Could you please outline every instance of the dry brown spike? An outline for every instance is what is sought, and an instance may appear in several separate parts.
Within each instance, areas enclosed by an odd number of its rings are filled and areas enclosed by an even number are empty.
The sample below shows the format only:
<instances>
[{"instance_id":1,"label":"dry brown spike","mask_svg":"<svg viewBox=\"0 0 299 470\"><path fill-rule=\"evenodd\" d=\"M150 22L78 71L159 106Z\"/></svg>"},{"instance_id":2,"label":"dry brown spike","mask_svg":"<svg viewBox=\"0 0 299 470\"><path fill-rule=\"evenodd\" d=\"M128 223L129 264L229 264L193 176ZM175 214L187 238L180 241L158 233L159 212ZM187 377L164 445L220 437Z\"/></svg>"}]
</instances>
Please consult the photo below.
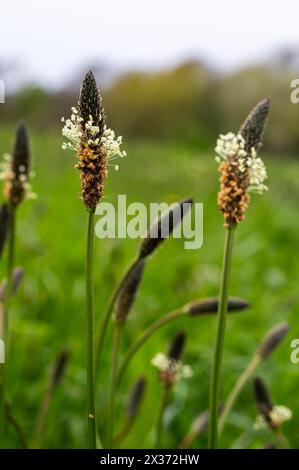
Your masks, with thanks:
<instances>
[{"instance_id":1,"label":"dry brown spike","mask_svg":"<svg viewBox=\"0 0 299 470\"><path fill-rule=\"evenodd\" d=\"M141 244L139 254L140 258L144 258L152 254L160 245L165 239L169 237L174 230L182 221L185 216L191 208L193 202L193 198L188 198L172 205L153 225L148 233L146 237Z\"/></svg>"},{"instance_id":2,"label":"dry brown spike","mask_svg":"<svg viewBox=\"0 0 299 470\"><path fill-rule=\"evenodd\" d=\"M137 292L143 275L145 260L140 259L130 272L123 285L122 286L117 298L115 309L114 318L116 322L121 323L126 321L136 297Z\"/></svg>"}]
</instances>

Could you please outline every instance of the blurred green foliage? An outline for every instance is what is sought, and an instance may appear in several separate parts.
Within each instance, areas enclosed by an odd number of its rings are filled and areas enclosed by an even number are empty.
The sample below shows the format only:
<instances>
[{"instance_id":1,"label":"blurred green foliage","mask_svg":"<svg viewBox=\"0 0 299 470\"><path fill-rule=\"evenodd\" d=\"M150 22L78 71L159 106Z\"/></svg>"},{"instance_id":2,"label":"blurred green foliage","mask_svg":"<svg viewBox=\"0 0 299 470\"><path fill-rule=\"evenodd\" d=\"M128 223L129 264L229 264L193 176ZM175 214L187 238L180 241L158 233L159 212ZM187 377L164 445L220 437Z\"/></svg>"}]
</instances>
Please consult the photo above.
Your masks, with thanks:
<instances>
[{"instance_id":1,"label":"blurred green foliage","mask_svg":"<svg viewBox=\"0 0 299 470\"><path fill-rule=\"evenodd\" d=\"M266 137L267 148L284 154L296 152L299 144L299 106L290 102L291 80L297 77L296 70L284 64L266 64L253 66L228 74L218 74L202 63L194 61L183 64L174 69L152 72L130 72L117 79L111 86L104 90L104 103L108 111L109 125L125 136L139 138L172 140L193 143L203 149L207 147L219 132L236 131L249 110L262 98L269 97L272 103L270 122ZM25 117L33 127L41 129L59 126L60 119L76 101L79 91L72 86L54 94L34 86L25 88L14 95L8 97L0 119L1 123L14 122L18 119ZM97 81L101 83L100 73Z\"/></svg>"},{"instance_id":2,"label":"blurred green foliage","mask_svg":"<svg viewBox=\"0 0 299 470\"><path fill-rule=\"evenodd\" d=\"M8 386L12 410L28 435L32 435L37 409L46 385L51 365L59 352L67 347L71 353L69 368L52 401L44 438L44 447L84 447L86 443L85 418L85 345L84 264L86 212L79 198L79 173L73 168L75 155L61 150L60 133L38 132L33 135L33 153L37 175L33 183L39 199L24 203L18 213L17 264L25 268L25 279L11 310L12 356L9 366ZM283 159L270 155L265 158L269 173L269 192L262 196L253 197L245 222L239 226L234 250L231 294L246 297L253 305L249 311L229 317L223 367L222 399L228 394L238 375L247 364L260 339L269 328L279 321L288 320L291 324L291 331L287 339L258 371L266 379L275 402L290 407L294 414L293 420L285 424L284 429L293 447L299 447L298 367L290 362L290 340L299 336L298 309L298 195L299 165L297 160ZM148 262L141 288L125 329L122 345L123 352L142 329L160 316L190 300L210 295L217 295L223 246L222 218L217 208L218 173L212 150L200 151L186 143L158 143L126 139L124 145L129 154L120 164L119 173L111 172L106 184L105 201L115 202L118 194L126 194L129 202L173 201L192 196L204 205L204 245L199 251L184 250L182 240L167 240ZM184 361L192 366L195 375L176 387L166 414L165 446L175 447L186 432L193 418L208 406L208 391L215 332L215 317L179 320L156 333L133 360L117 396L117 430L122 424L124 404L128 393L139 374L147 375L147 387L144 401L132 432L122 444L126 447L151 447L162 387L149 360L158 352L164 351L170 339L179 328L188 332ZM96 322L98 326L112 291L137 250L139 240L96 240L95 275ZM257 413L250 383L243 392L231 416L221 442L223 447L238 446L260 447L274 439L271 435L262 436L253 432L252 427ZM100 426L107 398L107 380L111 354L111 335L106 341L97 397ZM0 127L0 153L9 150L13 136L13 128ZM11 447L19 445L14 433L10 428L6 444ZM194 442L194 447L204 447L207 443L206 434ZM2 276L5 271L5 259L1 264Z\"/></svg>"}]
</instances>

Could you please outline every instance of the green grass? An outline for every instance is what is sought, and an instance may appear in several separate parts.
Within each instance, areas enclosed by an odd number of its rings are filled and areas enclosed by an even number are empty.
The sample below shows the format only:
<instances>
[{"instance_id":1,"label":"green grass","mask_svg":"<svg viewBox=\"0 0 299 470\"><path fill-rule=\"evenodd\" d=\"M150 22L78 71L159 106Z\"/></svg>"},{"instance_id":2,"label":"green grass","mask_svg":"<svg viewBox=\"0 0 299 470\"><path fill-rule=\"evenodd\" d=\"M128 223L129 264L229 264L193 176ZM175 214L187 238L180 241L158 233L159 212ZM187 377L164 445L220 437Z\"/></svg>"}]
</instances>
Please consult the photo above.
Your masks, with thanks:
<instances>
[{"instance_id":1,"label":"green grass","mask_svg":"<svg viewBox=\"0 0 299 470\"><path fill-rule=\"evenodd\" d=\"M22 287L12 309L12 357L9 365L9 387L12 409L28 434L32 433L38 405L54 358L64 347L71 350L71 358L67 373L52 402L44 436L44 446L61 448L82 447L86 446L85 412L85 344L84 265L86 212L79 198L79 173L73 167L76 158L70 153L60 150L61 142L59 134L36 135L32 136L36 175L33 185L39 199L24 203L18 212L17 264L23 266L26 272ZM222 395L226 396L240 373L248 362L259 340L270 327L282 320L289 320L292 328L288 338L259 371L266 379L276 403L290 406L295 417L283 427L293 447L299 447L299 405L297 390L299 368L290 362L290 340L299 335L298 304L298 207L299 165L296 160L266 157L269 176L269 191L264 197L254 196L245 221L237 231L233 259L231 294L246 297L253 307L245 313L229 317L224 353ZM195 298L218 294L224 232L216 203L218 184L217 166L213 159L213 153L204 152L179 144L159 144L143 142L131 142L124 145L129 156L120 163L120 170L116 173L112 170L106 184L105 201L114 203L118 194L126 194L129 202L173 201L192 196L196 201L204 203L204 243L200 250L184 250L183 240L167 240L148 262L140 291L125 330L122 346L123 352L142 329L163 314ZM158 352L164 350L173 334L180 328L187 331L185 362L193 366L194 377L178 385L166 415L165 445L174 447L185 433L191 421L199 412L208 407L208 392L215 332L215 316L196 319L180 319L154 335L133 360L117 397L117 428L122 424L122 411L128 391L139 374L146 375L148 384L142 408L131 434L122 444L127 447L151 447L162 389L150 360ZM139 246L139 240L97 240L95 244L95 295L96 321L98 326L111 293ZM274 439L269 436L254 435L251 430L257 413L250 384L244 391L234 410L220 444L228 448L245 432L252 448ZM110 334L104 348L104 362L97 399L100 422L107 398L108 371L111 355ZM12 130L0 132L0 153L10 149ZM6 444L11 447L19 445L11 430ZM204 435L193 444L197 447L205 447L208 438Z\"/></svg>"}]
</instances>

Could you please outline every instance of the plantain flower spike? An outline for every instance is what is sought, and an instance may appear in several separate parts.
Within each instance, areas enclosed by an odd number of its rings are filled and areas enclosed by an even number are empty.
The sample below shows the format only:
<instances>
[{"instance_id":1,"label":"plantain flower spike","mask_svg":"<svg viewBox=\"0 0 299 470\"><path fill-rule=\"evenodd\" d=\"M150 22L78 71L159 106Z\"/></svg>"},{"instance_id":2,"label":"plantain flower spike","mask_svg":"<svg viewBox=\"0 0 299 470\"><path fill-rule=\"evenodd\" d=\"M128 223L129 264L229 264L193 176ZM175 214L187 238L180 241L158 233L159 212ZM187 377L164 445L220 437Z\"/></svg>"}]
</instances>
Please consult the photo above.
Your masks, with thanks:
<instances>
[{"instance_id":1,"label":"plantain flower spike","mask_svg":"<svg viewBox=\"0 0 299 470\"><path fill-rule=\"evenodd\" d=\"M220 135L215 149L216 153L216 160L219 164L219 170L221 174L220 181L220 190L218 194L218 206L224 217L224 227L234 227L245 219L245 213L248 207L250 200L250 193L262 194L268 189L264 183L267 178L267 172L262 159L258 156L258 152L261 148L265 125L270 103L268 99L264 99L257 104L250 113L242 125L237 135L231 132L225 135Z\"/></svg>"},{"instance_id":2,"label":"plantain flower spike","mask_svg":"<svg viewBox=\"0 0 299 470\"><path fill-rule=\"evenodd\" d=\"M15 207L19 205L24 199L35 198L36 194L32 193L29 181L31 175L30 172L30 154L31 156L28 134L27 128L24 123L20 123L16 130L15 139L12 154L13 155L5 154L3 162L1 164L0 178L4 181L4 195L11 205Z\"/></svg>"},{"instance_id":3,"label":"plantain flower spike","mask_svg":"<svg viewBox=\"0 0 299 470\"><path fill-rule=\"evenodd\" d=\"M281 426L283 422L288 421L292 418L292 413L290 409L283 405L273 405L272 401L266 386L263 380L258 376L254 381L254 391L257 407L261 415L258 415L254 424L254 429L257 430L262 429L268 427L271 429L277 429Z\"/></svg>"},{"instance_id":4,"label":"plantain flower spike","mask_svg":"<svg viewBox=\"0 0 299 470\"><path fill-rule=\"evenodd\" d=\"M159 378L161 382L169 386L174 385L179 382L183 378L190 378L193 374L191 367L182 363L181 358L185 344L186 336L184 332L179 332L173 339L169 346L167 353L159 353L155 355L151 362L151 364L157 368L159 372Z\"/></svg>"},{"instance_id":5,"label":"plantain flower spike","mask_svg":"<svg viewBox=\"0 0 299 470\"><path fill-rule=\"evenodd\" d=\"M75 168L80 169L82 199L87 209L94 212L96 207L103 195L105 178L108 176L108 167L113 166L117 171L119 166L109 163L116 158L126 156L126 152L121 151L122 137L115 138L114 131L106 127L106 117L102 102L102 98L98 89L96 81L91 71L86 74L82 84L78 104L78 108L72 106L72 111L70 119L61 118L64 125L62 131L62 135L69 141L62 144L62 150L70 149L77 153L78 161Z\"/></svg>"}]
</instances>

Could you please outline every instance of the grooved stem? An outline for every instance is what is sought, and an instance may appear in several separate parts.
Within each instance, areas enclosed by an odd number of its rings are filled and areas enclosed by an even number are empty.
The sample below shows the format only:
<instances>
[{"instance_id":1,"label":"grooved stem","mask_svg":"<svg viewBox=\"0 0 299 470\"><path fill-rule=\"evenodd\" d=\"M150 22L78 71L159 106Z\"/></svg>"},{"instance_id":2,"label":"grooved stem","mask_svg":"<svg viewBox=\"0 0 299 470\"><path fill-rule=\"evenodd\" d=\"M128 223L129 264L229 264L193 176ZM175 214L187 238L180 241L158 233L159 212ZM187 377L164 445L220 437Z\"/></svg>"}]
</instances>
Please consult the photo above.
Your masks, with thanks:
<instances>
[{"instance_id":1,"label":"grooved stem","mask_svg":"<svg viewBox=\"0 0 299 470\"><path fill-rule=\"evenodd\" d=\"M90 211L88 217L87 241L86 260L86 298L87 342L87 403L88 407L87 411L88 431L88 444L90 449L96 449L96 426L95 403L95 375L94 352L94 306L93 283L93 278L94 234L94 211Z\"/></svg>"},{"instance_id":2,"label":"grooved stem","mask_svg":"<svg viewBox=\"0 0 299 470\"><path fill-rule=\"evenodd\" d=\"M8 246L7 269L7 287L6 287L4 303L2 314L4 318L2 318L1 333L4 344L5 352L5 364L0 364L0 441L3 441L5 429L5 417L6 413L5 409L7 365L9 354L9 344L10 340L9 333L9 311L12 292L13 278L12 280L13 273L15 250L16 215L16 208L11 203L9 206L9 231Z\"/></svg>"},{"instance_id":3,"label":"grooved stem","mask_svg":"<svg viewBox=\"0 0 299 470\"><path fill-rule=\"evenodd\" d=\"M107 440L106 445L109 447L113 447L114 427L114 415L115 395L116 377L118 361L119 345L120 338L121 332L121 324L116 323L115 327L113 343L112 358L109 386L108 397L107 421L106 425L107 429Z\"/></svg>"},{"instance_id":4,"label":"grooved stem","mask_svg":"<svg viewBox=\"0 0 299 470\"><path fill-rule=\"evenodd\" d=\"M260 363L262 358L257 354L256 354L246 368L241 374L238 379L230 393L225 403L219 419L219 424L218 422L219 430L219 436L223 430L226 420L232 409L242 390Z\"/></svg>"},{"instance_id":5,"label":"grooved stem","mask_svg":"<svg viewBox=\"0 0 299 470\"><path fill-rule=\"evenodd\" d=\"M216 341L214 353L214 359L212 373L210 392L210 410L209 433L209 448L213 449L217 447L218 433L219 392L221 377L221 369L224 343L228 298L229 282L231 266L234 228L229 227L226 232L224 252L219 299L219 305L217 317L217 328Z\"/></svg>"}]
</instances>

